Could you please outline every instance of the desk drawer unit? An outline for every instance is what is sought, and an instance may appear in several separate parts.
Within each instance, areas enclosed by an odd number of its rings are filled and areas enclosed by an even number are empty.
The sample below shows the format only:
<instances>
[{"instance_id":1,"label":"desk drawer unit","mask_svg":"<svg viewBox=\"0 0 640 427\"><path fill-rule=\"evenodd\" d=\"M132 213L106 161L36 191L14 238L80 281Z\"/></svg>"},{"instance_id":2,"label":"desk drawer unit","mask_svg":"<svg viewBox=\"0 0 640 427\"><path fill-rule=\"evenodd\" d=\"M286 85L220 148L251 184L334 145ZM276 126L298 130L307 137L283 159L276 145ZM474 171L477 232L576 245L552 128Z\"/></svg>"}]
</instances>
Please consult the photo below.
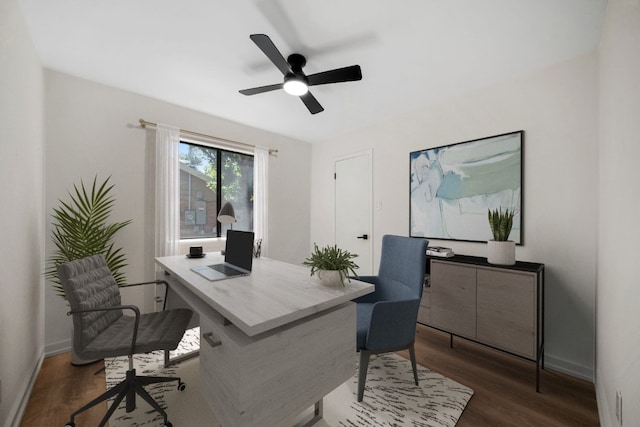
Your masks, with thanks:
<instances>
[{"instance_id":1,"label":"desk drawer unit","mask_svg":"<svg viewBox=\"0 0 640 427\"><path fill-rule=\"evenodd\" d=\"M216 313L200 316L201 330L200 370L204 395L221 423L224 427L279 426L292 424L296 417L290 414L299 414L333 390L335 386L349 379L355 373L355 327L356 305L349 302L328 310L266 333L250 337Z\"/></svg>"}]
</instances>

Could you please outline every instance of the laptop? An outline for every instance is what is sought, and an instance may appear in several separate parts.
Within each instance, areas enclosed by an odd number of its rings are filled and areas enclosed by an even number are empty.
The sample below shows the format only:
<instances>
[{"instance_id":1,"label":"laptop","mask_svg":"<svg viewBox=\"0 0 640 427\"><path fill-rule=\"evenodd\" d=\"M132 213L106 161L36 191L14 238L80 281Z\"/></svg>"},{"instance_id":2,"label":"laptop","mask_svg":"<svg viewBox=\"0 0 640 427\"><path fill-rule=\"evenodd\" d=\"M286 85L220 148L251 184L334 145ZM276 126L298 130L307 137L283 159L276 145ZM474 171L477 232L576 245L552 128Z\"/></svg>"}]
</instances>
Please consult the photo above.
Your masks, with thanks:
<instances>
[{"instance_id":1,"label":"laptop","mask_svg":"<svg viewBox=\"0 0 640 427\"><path fill-rule=\"evenodd\" d=\"M217 281L236 277L249 275L252 269L253 253L254 233L250 232L234 230L228 230L227 234L225 252L225 262L217 264L195 266L190 269L210 281Z\"/></svg>"}]
</instances>

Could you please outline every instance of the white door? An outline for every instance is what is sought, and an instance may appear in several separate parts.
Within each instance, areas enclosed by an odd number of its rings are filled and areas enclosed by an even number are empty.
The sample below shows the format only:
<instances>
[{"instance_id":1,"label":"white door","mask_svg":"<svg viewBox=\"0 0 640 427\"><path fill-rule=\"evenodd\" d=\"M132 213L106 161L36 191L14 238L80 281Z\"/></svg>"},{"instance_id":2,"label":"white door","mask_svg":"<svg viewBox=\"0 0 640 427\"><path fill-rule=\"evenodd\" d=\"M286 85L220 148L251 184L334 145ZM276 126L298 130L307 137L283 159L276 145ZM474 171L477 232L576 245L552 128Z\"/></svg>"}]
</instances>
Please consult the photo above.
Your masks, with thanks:
<instances>
[{"instance_id":1,"label":"white door","mask_svg":"<svg viewBox=\"0 0 640 427\"><path fill-rule=\"evenodd\" d=\"M338 247L359 255L353 261L360 267L357 271L359 275L373 275L372 247L372 151L367 151L335 160L335 240Z\"/></svg>"}]
</instances>

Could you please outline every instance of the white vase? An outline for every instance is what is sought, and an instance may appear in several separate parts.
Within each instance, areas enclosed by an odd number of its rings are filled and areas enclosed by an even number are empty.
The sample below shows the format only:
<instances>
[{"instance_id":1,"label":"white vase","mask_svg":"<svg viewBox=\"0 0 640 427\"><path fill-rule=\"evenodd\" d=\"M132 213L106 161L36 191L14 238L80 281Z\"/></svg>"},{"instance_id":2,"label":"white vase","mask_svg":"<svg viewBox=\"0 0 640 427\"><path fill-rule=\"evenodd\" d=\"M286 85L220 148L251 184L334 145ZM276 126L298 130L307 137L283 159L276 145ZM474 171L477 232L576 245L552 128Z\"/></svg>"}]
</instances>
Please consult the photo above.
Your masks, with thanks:
<instances>
[{"instance_id":1,"label":"white vase","mask_svg":"<svg viewBox=\"0 0 640 427\"><path fill-rule=\"evenodd\" d=\"M500 265L514 265L516 261L515 258L515 241L501 241L489 240L487 243L487 259L489 263Z\"/></svg>"},{"instance_id":2,"label":"white vase","mask_svg":"<svg viewBox=\"0 0 640 427\"><path fill-rule=\"evenodd\" d=\"M340 286L344 286L339 270L318 270L318 276L322 284L326 286L331 286L335 287Z\"/></svg>"}]
</instances>

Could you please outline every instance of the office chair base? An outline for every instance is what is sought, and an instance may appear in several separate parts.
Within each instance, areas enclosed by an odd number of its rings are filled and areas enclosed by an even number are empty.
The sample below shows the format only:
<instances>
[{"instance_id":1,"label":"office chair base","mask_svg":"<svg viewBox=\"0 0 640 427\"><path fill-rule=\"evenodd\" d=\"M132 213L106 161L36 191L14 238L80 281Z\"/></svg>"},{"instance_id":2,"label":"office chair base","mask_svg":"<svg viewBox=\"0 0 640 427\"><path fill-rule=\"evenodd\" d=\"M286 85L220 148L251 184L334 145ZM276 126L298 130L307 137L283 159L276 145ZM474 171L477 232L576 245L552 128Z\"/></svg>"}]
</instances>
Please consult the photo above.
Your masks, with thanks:
<instances>
[{"instance_id":1,"label":"office chair base","mask_svg":"<svg viewBox=\"0 0 640 427\"><path fill-rule=\"evenodd\" d=\"M178 390L183 391L187 386L177 377L159 377L137 376L135 369L129 369L126 374L126 378L121 382L82 407L71 415L70 420L64 427L75 427L74 420L75 416L110 398L116 396L114 401L101 421L98 427L103 427L125 397L126 397L126 412L129 413L136 409L135 396L139 395L158 412L163 416L165 427L173 427L169 421L166 413L143 387L150 384L177 381L178 383Z\"/></svg>"}]
</instances>

